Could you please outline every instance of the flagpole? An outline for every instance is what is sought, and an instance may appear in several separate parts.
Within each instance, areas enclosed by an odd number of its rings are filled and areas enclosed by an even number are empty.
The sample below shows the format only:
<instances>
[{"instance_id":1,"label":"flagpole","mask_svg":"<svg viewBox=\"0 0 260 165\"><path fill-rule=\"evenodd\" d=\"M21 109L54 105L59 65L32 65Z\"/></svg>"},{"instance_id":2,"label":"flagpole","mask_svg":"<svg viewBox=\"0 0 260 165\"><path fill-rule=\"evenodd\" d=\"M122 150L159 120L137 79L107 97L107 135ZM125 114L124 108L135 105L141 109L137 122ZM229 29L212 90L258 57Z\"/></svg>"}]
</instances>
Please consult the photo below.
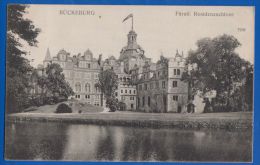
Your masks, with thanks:
<instances>
[{"instance_id":1,"label":"flagpole","mask_svg":"<svg viewBox=\"0 0 260 165\"><path fill-rule=\"evenodd\" d=\"M133 30L133 15L132 17L132 32Z\"/></svg>"}]
</instances>

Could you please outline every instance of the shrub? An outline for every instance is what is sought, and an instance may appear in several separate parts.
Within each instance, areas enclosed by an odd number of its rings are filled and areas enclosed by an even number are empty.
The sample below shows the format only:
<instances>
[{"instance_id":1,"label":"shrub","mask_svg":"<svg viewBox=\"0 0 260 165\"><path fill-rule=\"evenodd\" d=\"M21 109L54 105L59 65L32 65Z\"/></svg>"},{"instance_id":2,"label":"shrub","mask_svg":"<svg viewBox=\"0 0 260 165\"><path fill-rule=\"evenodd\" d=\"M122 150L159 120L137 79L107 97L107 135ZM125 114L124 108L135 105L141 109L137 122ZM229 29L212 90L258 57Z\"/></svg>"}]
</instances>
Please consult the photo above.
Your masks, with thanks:
<instances>
[{"instance_id":1,"label":"shrub","mask_svg":"<svg viewBox=\"0 0 260 165\"><path fill-rule=\"evenodd\" d=\"M63 103L59 104L57 108L55 113L72 113L72 108L68 105L66 103Z\"/></svg>"},{"instance_id":2,"label":"shrub","mask_svg":"<svg viewBox=\"0 0 260 165\"><path fill-rule=\"evenodd\" d=\"M110 112L114 112L119 109L119 107L118 100L114 98L110 97L108 99L107 97L106 104L109 108L110 110Z\"/></svg>"},{"instance_id":3,"label":"shrub","mask_svg":"<svg viewBox=\"0 0 260 165\"><path fill-rule=\"evenodd\" d=\"M38 96L39 97L36 97L32 99L31 100L31 105L34 106L40 106L44 105L44 99L42 97Z\"/></svg>"}]
</instances>

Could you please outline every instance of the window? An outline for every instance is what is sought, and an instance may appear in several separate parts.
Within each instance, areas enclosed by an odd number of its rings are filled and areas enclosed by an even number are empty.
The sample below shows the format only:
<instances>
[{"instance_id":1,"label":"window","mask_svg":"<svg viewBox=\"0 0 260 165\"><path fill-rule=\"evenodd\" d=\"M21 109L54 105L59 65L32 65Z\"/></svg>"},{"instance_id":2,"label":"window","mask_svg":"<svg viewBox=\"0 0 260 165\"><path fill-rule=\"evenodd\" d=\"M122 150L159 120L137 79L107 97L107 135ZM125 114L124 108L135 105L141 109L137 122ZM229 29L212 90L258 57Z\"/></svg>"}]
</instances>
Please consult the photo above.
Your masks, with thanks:
<instances>
[{"instance_id":1,"label":"window","mask_svg":"<svg viewBox=\"0 0 260 165\"><path fill-rule=\"evenodd\" d=\"M151 82L150 85L150 89L153 89L153 82Z\"/></svg>"},{"instance_id":2,"label":"window","mask_svg":"<svg viewBox=\"0 0 260 165\"><path fill-rule=\"evenodd\" d=\"M90 95L85 95L86 100L87 99L90 99Z\"/></svg>"},{"instance_id":3,"label":"window","mask_svg":"<svg viewBox=\"0 0 260 165\"><path fill-rule=\"evenodd\" d=\"M180 69L177 69L177 75L180 75Z\"/></svg>"},{"instance_id":4,"label":"window","mask_svg":"<svg viewBox=\"0 0 260 165\"><path fill-rule=\"evenodd\" d=\"M99 91L99 87L96 86L95 89L95 93L98 93Z\"/></svg>"},{"instance_id":5,"label":"window","mask_svg":"<svg viewBox=\"0 0 260 165\"><path fill-rule=\"evenodd\" d=\"M95 73L95 79L99 79L99 74L97 73Z\"/></svg>"},{"instance_id":6,"label":"window","mask_svg":"<svg viewBox=\"0 0 260 165\"><path fill-rule=\"evenodd\" d=\"M140 105L140 98L138 96L138 103L137 101L138 106L137 104L138 108Z\"/></svg>"},{"instance_id":7,"label":"window","mask_svg":"<svg viewBox=\"0 0 260 165\"><path fill-rule=\"evenodd\" d=\"M172 83L172 87L177 87L177 81L173 81Z\"/></svg>"},{"instance_id":8,"label":"window","mask_svg":"<svg viewBox=\"0 0 260 165\"><path fill-rule=\"evenodd\" d=\"M131 94L131 90L129 90L130 95Z\"/></svg>"},{"instance_id":9,"label":"window","mask_svg":"<svg viewBox=\"0 0 260 165\"><path fill-rule=\"evenodd\" d=\"M76 92L81 92L81 85L78 81L75 85Z\"/></svg>"},{"instance_id":10,"label":"window","mask_svg":"<svg viewBox=\"0 0 260 165\"><path fill-rule=\"evenodd\" d=\"M142 98L143 106L145 105L145 97Z\"/></svg>"},{"instance_id":11,"label":"window","mask_svg":"<svg viewBox=\"0 0 260 165\"><path fill-rule=\"evenodd\" d=\"M147 90L147 84L144 84L144 90Z\"/></svg>"},{"instance_id":12,"label":"window","mask_svg":"<svg viewBox=\"0 0 260 165\"><path fill-rule=\"evenodd\" d=\"M134 100L134 96L130 96L130 100Z\"/></svg>"},{"instance_id":13,"label":"window","mask_svg":"<svg viewBox=\"0 0 260 165\"><path fill-rule=\"evenodd\" d=\"M87 83L85 85L85 90L86 92L90 92L90 85L91 84Z\"/></svg>"},{"instance_id":14,"label":"window","mask_svg":"<svg viewBox=\"0 0 260 165\"><path fill-rule=\"evenodd\" d=\"M131 103L131 109L135 108L134 107L133 103L132 105Z\"/></svg>"},{"instance_id":15,"label":"window","mask_svg":"<svg viewBox=\"0 0 260 165\"><path fill-rule=\"evenodd\" d=\"M165 88L165 81L162 81L162 88Z\"/></svg>"},{"instance_id":16,"label":"window","mask_svg":"<svg viewBox=\"0 0 260 165\"><path fill-rule=\"evenodd\" d=\"M135 94L135 90L133 90L134 95Z\"/></svg>"},{"instance_id":17,"label":"window","mask_svg":"<svg viewBox=\"0 0 260 165\"><path fill-rule=\"evenodd\" d=\"M174 95L173 98L174 101L178 101L178 96L176 95Z\"/></svg>"},{"instance_id":18,"label":"window","mask_svg":"<svg viewBox=\"0 0 260 165\"><path fill-rule=\"evenodd\" d=\"M174 75L180 75L180 69L174 69Z\"/></svg>"},{"instance_id":19,"label":"window","mask_svg":"<svg viewBox=\"0 0 260 165\"><path fill-rule=\"evenodd\" d=\"M88 68L90 68L90 64L88 64Z\"/></svg>"},{"instance_id":20,"label":"window","mask_svg":"<svg viewBox=\"0 0 260 165\"><path fill-rule=\"evenodd\" d=\"M121 90L121 93L123 93L123 90Z\"/></svg>"},{"instance_id":21,"label":"window","mask_svg":"<svg viewBox=\"0 0 260 165\"><path fill-rule=\"evenodd\" d=\"M148 105L150 108L150 96L148 96Z\"/></svg>"},{"instance_id":22,"label":"window","mask_svg":"<svg viewBox=\"0 0 260 165\"><path fill-rule=\"evenodd\" d=\"M141 92L142 89L142 85L139 85L139 89Z\"/></svg>"},{"instance_id":23,"label":"window","mask_svg":"<svg viewBox=\"0 0 260 165\"><path fill-rule=\"evenodd\" d=\"M157 80L156 84L156 88L159 88L159 82Z\"/></svg>"},{"instance_id":24,"label":"window","mask_svg":"<svg viewBox=\"0 0 260 165\"><path fill-rule=\"evenodd\" d=\"M116 98L118 95L118 93L116 91L115 94Z\"/></svg>"},{"instance_id":25,"label":"window","mask_svg":"<svg viewBox=\"0 0 260 165\"><path fill-rule=\"evenodd\" d=\"M127 93L127 90L125 88L125 93Z\"/></svg>"}]
</instances>

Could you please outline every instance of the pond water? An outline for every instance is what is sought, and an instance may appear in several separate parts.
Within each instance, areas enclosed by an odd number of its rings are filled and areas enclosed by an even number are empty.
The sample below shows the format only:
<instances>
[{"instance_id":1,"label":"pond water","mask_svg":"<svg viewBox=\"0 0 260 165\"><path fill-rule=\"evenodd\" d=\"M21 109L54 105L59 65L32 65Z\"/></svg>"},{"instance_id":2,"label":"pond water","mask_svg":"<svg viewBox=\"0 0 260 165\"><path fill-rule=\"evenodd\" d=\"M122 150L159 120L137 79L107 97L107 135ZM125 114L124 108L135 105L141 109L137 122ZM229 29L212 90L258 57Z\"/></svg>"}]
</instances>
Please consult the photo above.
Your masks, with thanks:
<instances>
[{"instance_id":1,"label":"pond water","mask_svg":"<svg viewBox=\"0 0 260 165\"><path fill-rule=\"evenodd\" d=\"M63 160L86 161L251 161L252 148L251 144L252 138L252 132L249 130L229 131L225 130L185 130L165 128L165 129L142 128L115 126L105 126L77 124L33 122L21 122L17 123L6 123L5 156L6 159L17 160Z\"/></svg>"}]
</instances>

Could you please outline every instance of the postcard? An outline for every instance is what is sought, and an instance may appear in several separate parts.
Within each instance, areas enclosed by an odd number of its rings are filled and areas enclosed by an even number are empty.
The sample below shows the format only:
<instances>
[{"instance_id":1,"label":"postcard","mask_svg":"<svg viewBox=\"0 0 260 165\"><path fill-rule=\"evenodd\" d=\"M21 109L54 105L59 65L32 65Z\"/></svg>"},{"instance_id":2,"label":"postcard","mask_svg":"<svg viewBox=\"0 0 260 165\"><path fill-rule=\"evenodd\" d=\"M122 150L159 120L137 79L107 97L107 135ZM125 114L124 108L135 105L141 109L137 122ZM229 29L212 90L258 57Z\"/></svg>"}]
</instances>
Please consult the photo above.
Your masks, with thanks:
<instances>
[{"instance_id":1,"label":"postcard","mask_svg":"<svg viewBox=\"0 0 260 165\"><path fill-rule=\"evenodd\" d=\"M189 6L93 5L9 4L7 8L6 69L5 148L4 156L5 160L48 161L64 161L149 162L253 162L253 118L254 42L255 9L250 6Z\"/></svg>"}]
</instances>

